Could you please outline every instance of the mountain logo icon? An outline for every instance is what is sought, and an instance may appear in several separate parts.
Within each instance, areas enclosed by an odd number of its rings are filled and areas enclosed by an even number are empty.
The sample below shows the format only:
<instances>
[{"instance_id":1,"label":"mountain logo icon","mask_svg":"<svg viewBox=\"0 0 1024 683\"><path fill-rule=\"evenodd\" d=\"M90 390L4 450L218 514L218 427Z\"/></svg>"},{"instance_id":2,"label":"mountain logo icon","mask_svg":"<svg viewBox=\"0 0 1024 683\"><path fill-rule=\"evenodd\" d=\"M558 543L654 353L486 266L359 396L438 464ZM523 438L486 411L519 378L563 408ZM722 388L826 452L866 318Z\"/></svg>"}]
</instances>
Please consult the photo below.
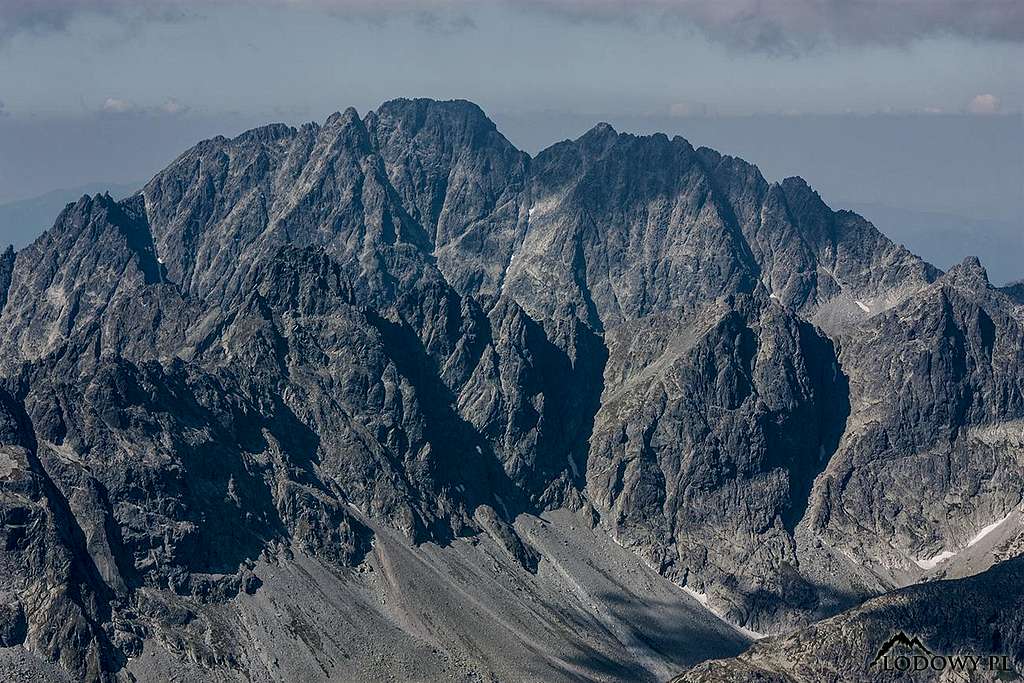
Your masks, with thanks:
<instances>
[{"instance_id":1,"label":"mountain logo icon","mask_svg":"<svg viewBox=\"0 0 1024 683\"><path fill-rule=\"evenodd\" d=\"M912 637L901 631L897 631L881 645L873 660L868 664L867 669L875 674L886 672L901 675L929 672L936 673L947 672L964 680L971 680L975 672L984 671L999 675L1015 673L1011 669L1008 655L998 653L984 654L965 653L947 654L938 654L929 649L917 636Z\"/></svg>"},{"instance_id":2,"label":"mountain logo icon","mask_svg":"<svg viewBox=\"0 0 1024 683\"><path fill-rule=\"evenodd\" d=\"M898 631L882 644L875 657L868 666L874 666L888 654L892 649L898 645L902 646L913 652L924 655L932 655L932 653L921 641L918 637L910 637L902 631Z\"/></svg>"}]
</instances>

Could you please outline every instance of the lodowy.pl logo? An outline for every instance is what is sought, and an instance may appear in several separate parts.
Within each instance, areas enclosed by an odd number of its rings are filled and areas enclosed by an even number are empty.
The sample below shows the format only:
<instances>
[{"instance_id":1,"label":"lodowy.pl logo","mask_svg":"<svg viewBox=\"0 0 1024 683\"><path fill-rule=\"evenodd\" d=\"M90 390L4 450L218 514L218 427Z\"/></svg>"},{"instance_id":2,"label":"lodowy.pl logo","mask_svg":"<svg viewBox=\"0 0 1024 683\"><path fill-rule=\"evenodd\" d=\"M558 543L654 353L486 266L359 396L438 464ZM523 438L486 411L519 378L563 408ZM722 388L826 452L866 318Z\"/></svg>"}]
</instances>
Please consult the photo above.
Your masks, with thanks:
<instances>
[{"instance_id":1,"label":"lodowy.pl logo","mask_svg":"<svg viewBox=\"0 0 1024 683\"><path fill-rule=\"evenodd\" d=\"M966 674L981 671L996 673L997 677L1011 680L1017 678L1010 666L1009 657L1002 655L937 654L928 649L917 636L910 638L903 631L899 631L882 644L873 660L868 665L869 670L877 673L884 672L907 673L942 672L949 671Z\"/></svg>"}]
</instances>

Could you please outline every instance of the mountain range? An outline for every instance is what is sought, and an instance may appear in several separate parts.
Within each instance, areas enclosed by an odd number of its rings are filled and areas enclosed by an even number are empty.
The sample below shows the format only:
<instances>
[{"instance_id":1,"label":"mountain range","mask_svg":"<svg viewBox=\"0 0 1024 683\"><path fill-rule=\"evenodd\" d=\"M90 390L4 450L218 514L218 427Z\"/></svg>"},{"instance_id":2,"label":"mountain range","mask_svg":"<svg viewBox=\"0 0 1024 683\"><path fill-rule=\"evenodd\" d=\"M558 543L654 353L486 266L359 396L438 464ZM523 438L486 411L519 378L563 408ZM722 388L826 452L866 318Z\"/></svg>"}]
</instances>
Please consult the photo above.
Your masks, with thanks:
<instances>
[{"instance_id":1,"label":"mountain range","mask_svg":"<svg viewBox=\"0 0 1024 683\"><path fill-rule=\"evenodd\" d=\"M82 680L669 680L823 680L817 657L839 681L869 676L863 667L895 630L934 638L927 645L1005 654L1023 666L1020 582L1024 485L1024 299L1018 286L994 288L977 258L942 272L890 240L854 212L831 210L800 177L770 184L753 165L677 137L621 135L605 123L531 157L508 142L479 108L465 101L394 100L361 117L353 108L298 128L277 124L200 142L122 202L100 193L68 205L35 243L0 255L0 667L10 677ZM924 607L963 598L988 619L976 628L936 629Z\"/></svg>"},{"instance_id":2,"label":"mountain range","mask_svg":"<svg viewBox=\"0 0 1024 683\"><path fill-rule=\"evenodd\" d=\"M4 232L0 242L6 247L8 243L18 249L28 245L51 225L55 216L70 202L75 201L85 194L108 193L115 197L124 197L135 193L143 183L109 184L95 183L71 188L54 190L35 197L0 204L0 226Z\"/></svg>"}]
</instances>

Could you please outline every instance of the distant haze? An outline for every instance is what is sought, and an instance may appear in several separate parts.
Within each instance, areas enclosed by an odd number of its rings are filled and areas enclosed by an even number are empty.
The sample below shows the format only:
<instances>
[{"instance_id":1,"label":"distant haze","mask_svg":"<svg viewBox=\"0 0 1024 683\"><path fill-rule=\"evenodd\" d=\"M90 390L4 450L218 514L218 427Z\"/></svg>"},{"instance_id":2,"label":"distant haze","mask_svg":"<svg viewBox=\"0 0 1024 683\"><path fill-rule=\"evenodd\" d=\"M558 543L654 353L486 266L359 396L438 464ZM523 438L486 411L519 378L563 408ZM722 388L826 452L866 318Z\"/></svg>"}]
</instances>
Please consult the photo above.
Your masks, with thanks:
<instances>
[{"instance_id":1,"label":"distant haze","mask_svg":"<svg viewBox=\"0 0 1024 683\"><path fill-rule=\"evenodd\" d=\"M554 113L512 114L488 112L511 141L531 154L564 138L576 138L602 118L624 132L680 134L696 146L705 145L757 164L770 181L800 174L835 208L848 208L864 215L893 239L945 270L968 255L979 255L996 284L1024 277L1024 160L1024 129L1020 116L879 115L699 117L590 116ZM133 190L198 140L218 134L234 135L263 121L240 116L159 118L139 117L28 121L0 119L0 182L6 202L0 202L0 242L24 245L49 226L62 205L83 193L109 189L114 196ZM18 198L45 194L42 198L10 204Z\"/></svg>"},{"instance_id":2,"label":"distant haze","mask_svg":"<svg viewBox=\"0 0 1024 683\"><path fill-rule=\"evenodd\" d=\"M82 196L100 194L105 192L117 199L130 195L141 187L142 183L117 184L105 183L93 183L76 187L56 189L39 196L0 205L0 234L3 238L0 242L0 249L11 243L17 250L34 240L39 234L52 225L59 214L67 204L75 201Z\"/></svg>"}]
</instances>

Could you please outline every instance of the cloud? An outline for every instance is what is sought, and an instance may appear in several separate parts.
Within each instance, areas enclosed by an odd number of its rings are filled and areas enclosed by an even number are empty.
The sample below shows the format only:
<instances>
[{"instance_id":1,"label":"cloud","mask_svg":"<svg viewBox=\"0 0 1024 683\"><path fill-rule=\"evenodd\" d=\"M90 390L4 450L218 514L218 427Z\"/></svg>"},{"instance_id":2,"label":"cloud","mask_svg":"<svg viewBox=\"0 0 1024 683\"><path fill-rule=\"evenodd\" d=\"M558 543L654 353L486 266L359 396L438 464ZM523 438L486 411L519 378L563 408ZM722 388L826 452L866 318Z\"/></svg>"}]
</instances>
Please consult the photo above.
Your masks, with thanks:
<instances>
[{"instance_id":1,"label":"cloud","mask_svg":"<svg viewBox=\"0 0 1024 683\"><path fill-rule=\"evenodd\" d=\"M1024 42L1024 3L1019 0L599 0L523 0L526 4L575 20L618 21L679 21L693 26L715 42L746 51L777 53L800 53L815 48L838 45L904 45L923 38L948 35L975 40Z\"/></svg>"},{"instance_id":2,"label":"cloud","mask_svg":"<svg viewBox=\"0 0 1024 683\"><path fill-rule=\"evenodd\" d=\"M0 41L21 33L41 34L67 31L80 17L97 16L132 25L150 22L165 22L200 16L209 9L219 7L233 7L243 11L256 7L281 7L293 10L315 10L353 20L380 23L399 15L410 17L427 28L445 31L464 29L474 26L469 10L475 4L470 0L144 0L0 0Z\"/></svg>"},{"instance_id":3,"label":"cloud","mask_svg":"<svg viewBox=\"0 0 1024 683\"><path fill-rule=\"evenodd\" d=\"M1024 0L476 0L192 0L1 0L0 5L0 38L18 33L66 30L76 17L88 14L103 15L125 21L169 20L200 13L214 6L281 7L293 10L319 10L350 19L382 22L397 16L410 17L430 29L457 30L473 26L473 10L484 2L570 21L594 21L651 25L680 24L694 27L715 42L740 50L795 55L809 50L838 45L904 45L927 37L954 36L971 40L1024 42Z\"/></svg>"},{"instance_id":4,"label":"cloud","mask_svg":"<svg viewBox=\"0 0 1024 683\"><path fill-rule=\"evenodd\" d=\"M163 113L170 115L184 114L189 110L188 106L182 104L173 98L168 98L158 109Z\"/></svg>"},{"instance_id":5,"label":"cloud","mask_svg":"<svg viewBox=\"0 0 1024 683\"><path fill-rule=\"evenodd\" d=\"M670 105L669 110L670 116L683 118L688 117L704 117L710 115L710 109L706 104L689 102L678 102Z\"/></svg>"},{"instance_id":6,"label":"cloud","mask_svg":"<svg viewBox=\"0 0 1024 683\"><path fill-rule=\"evenodd\" d=\"M107 97L99 108L99 114L110 116L174 116L184 114L189 111L189 107L172 98L167 99L160 106L142 106L130 100L117 97Z\"/></svg>"},{"instance_id":7,"label":"cloud","mask_svg":"<svg viewBox=\"0 0 1024 683\"><path fill-rule=\"evenodd\" d=\"M138 112L139 108L132 102L121 98L107 97L101 107L101 112L109 114L126 114Z\"/></svg>"},{"instance_id":8,"label":"cloud","mask_svg":"<svg viewBox=\"0 0 1024 683\"><path fill-rule=\"evenodd\" d=\"M81 16L104 16L129 24L155 20L164 21L181 18L190 7L197 8L204 4L199 0L156 0L152 2L137 2L133 0L1 0L0 5L0 40L22 33L42 34L66 31L74 20Z\"/></svg>"},{"instance_id":9,"label":"cloud","mask_svg":"<svg viewBox=\"0 0 1024 683\"><path fill-rule=\"evenodd\" d=\"M968 111L973 114L995 114L999 112L1001 108L1001 103L1000 98L992 94L979 94L972 98L967 107Z\"/></svg>"},{"instance_id":10,"label":"cloud","mask_svg":"<svg viewBox=\"0 0 1024 683\"><path fill-rule=\"evenodd\" d=\"M10 116L10 112L6 111L5 103L0 99L0 118L4 118Z\"/></svg>"}]
</instances>

